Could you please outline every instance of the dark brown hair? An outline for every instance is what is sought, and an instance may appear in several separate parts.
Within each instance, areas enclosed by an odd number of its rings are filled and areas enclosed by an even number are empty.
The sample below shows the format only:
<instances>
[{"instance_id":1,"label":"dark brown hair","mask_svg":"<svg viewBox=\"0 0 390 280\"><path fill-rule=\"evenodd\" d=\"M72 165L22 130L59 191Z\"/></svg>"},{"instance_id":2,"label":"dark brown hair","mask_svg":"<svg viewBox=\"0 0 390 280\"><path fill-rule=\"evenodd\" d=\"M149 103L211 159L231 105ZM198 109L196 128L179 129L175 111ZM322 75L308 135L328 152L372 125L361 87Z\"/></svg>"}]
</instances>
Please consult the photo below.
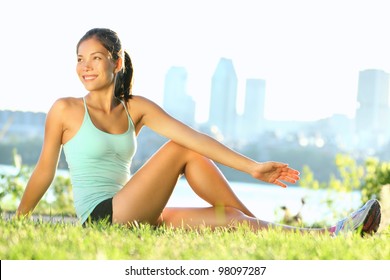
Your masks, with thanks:
<instances>
[{"instance_id":1,"label":"dark brown hair","mask_svg":"<svg viewBox=\"0 0 390 280\"><path fill-rule=\"evenodd\" d=\"M76 52L77 52L80 45L85 40L93 38L99 41L107 50L110 54L115 63L122 55L122 51L124 54L124 60L123 58L124 65L121 71L117 75L115 83L115 88L114 93L117 98L127 101L131 98L132 94L131 90L132 86L133 72L133 68L131 60L129 54L125 51L122 50L121 42L116 32L106 28L95 28L88 31L79 41L77 45Z\"/></svg>"}]
</instances>

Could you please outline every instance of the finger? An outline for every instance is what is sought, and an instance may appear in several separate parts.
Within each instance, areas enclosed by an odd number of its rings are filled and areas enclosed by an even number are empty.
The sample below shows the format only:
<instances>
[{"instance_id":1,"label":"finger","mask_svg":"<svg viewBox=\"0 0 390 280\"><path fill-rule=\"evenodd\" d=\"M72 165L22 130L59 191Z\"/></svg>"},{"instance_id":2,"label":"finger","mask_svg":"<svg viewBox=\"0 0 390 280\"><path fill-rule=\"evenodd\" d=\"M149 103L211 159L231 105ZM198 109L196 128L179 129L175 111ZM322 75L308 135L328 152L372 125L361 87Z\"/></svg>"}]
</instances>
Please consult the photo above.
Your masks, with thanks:
<instances>
[{"instance_id":1,"label":"finger","mask_svg":"<svg viewBox=\"0 0 390 280\"><path fill-rule=\"evenodd\" d=\"M298 175L300 174L300 172L294 169L287 167L289 168L283 168L282 171L285 172Z\"/></svg>"},{"instance_id":2,"label":"finger","mask_svg":"<svg viewBox=\"0 0 390 280\"><path fill-rule=\"evenodd\" d=\"M277 180L273 183L277 185L278 185L283 188L287 188L287 185L279 180Z\"/></svg>"},{"instance_id":3,"label":"finger","mask_svg":"<svg viewBox=\"0 0 390 280\"><path fill-rule=\"evenodd\" d=\"M300 179L300 177L299 176L295 174L285 173L281 173L279 177L280 180L288 181L287 180L290 182L290 180L294 181L294 183Z\"/></svg>"},{"instance_id":4,"label":"finger","mask_svg":"<svg viewBox=\"0 0 390 280\"><path fill-rule=\"evenodd\" d=\"M284 177L289 178L295 181L294 183L299 180L300 180L300 177L297 175L289 175Z\"/></svg>"},{"instance_id":5,"label":"finger","mask_svg":"<svg viewBox=\"0 0 390 280\"><path fill-rule=\"evenodd\" d=\"M294 184L298 181L296 179L288 177L281 177L277 180L282 181L283 181Z\"/></svg>"}]
</instances>

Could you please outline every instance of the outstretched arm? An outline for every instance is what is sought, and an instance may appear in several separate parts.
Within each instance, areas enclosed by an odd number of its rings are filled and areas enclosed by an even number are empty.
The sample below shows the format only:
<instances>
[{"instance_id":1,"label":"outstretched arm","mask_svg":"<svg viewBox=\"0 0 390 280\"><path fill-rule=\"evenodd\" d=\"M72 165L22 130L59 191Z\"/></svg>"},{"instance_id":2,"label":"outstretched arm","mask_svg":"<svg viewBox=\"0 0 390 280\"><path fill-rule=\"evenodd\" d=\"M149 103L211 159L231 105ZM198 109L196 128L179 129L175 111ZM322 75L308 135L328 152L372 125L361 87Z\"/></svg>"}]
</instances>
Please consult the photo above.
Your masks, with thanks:
<instances>
[{"instance_id":1,"label":"outstretched arm","mask_svg":"<svg viewBox=\"0 0 390 280\"><path fill-rule=\"evenodd\" d=\"M22 216L29 215L34 209L42 197L49 187L54 177L58 161L61 148L62 128L62 123L61 119L62 117L61 110L63 106L58 100L48 113L45 126L45 132L44 141L40 157L34 170L28 182L16 214L18 216Z\"/></svg>"},{"instance_id":2,"label":"outstretched arm","mask_svg":"<svg viewBox=\"0 0 390 280\"><path fill-rule=\"evenodd\" d=\"M217 162L235 169L249 174L256 179L283 187L287 186L283 181L290 183L295 183L299 178L299 172L289 167L286 163L270 162L260 163L232 150L213 138L196 131L170 116L157 105L145 98L139 97L135 97L131 102L138 103L134 107L142 109L141 125L146 125L154 131L164 136L185 147L201 154Z\"/></svg>"}]
</instances>

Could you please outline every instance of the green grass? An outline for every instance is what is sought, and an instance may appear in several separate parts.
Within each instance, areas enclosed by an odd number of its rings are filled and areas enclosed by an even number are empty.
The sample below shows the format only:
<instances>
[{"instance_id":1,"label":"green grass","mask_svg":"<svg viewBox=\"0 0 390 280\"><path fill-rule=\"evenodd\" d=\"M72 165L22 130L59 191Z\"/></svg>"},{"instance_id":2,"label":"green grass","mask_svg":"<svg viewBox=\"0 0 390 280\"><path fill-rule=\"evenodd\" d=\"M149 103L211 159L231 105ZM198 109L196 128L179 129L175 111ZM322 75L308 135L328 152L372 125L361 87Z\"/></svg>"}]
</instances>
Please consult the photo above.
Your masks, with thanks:
<instances>
[{"instance_id":1,"label":"green grass","mask_svg":"<svg viewBox=\"0 0 390 280\"><path fill-rule=\"evenodd\" d=\"M390 227L372 237L362 238L356 234L346 237L331 238L327 236L302 235L295 233L284 233L277 230L265 231L254 233L243 226L234 231L222 230L212 231L208 229L195 231L175 230L162 228L154 229L148 226L142 226L130 229L118 226L107 226L100 224L86 228L68 223L50 223L12 220L6 221L0 218L0 259L5 260L21 259L26 260L36 259L41 260L94 260L98 259L119 260L262 260L272 260L390 260Z\"/></svg>"}]
</instances>

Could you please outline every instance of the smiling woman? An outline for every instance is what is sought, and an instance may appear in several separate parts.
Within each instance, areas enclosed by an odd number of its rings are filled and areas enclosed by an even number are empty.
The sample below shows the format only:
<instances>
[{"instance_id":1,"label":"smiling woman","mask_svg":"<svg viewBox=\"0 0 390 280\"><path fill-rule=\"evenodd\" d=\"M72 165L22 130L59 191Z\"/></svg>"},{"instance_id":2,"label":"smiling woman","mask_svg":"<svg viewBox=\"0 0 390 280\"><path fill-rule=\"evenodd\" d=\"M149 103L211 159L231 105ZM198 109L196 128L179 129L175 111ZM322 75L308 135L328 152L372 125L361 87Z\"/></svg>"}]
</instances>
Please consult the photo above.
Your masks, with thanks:
<instances>
[{"instance_id":1,"label":"smiling woman","mask_svg":"<svg viewBox=\"0 0 390 280\"><path fill-rule=\"evenodd\" d=\"M257 180L286 188L288 183L294 184L299 178L299 172L280 162L257 162L230 149L214 139L193 129L172 117L153 102L143 97L133 95L131 90L133 70L129 55L123 51L121 43L116 33L110 29L96 28L89 31L82 37L77 45L77 74L88 93L83 98L63 98L56 101L47 115L44 144L41 155L27 186L17 211L18 215L27 215L31 213L50 185L55 173L61 148L63 146L72 181L76 213L82 225L108 218L109 223L120 224L131 226L135 223L145 223L157 226L163 225L191 229L207 226L213 228L219 227L234 228L241 224L245 224L255 231L278 227L285 231L306 233L313 232L326 234L362 229L363 233L371 234L377 231L380 220L380 204L375 200L371 200L362 208L333 227L324 229L302 228L280 225L259 219L238 199L228 182L214 163L214 161L250 175ZM144 126L169 139L134 175L130 175L130 165L137 146L136 136ZM189 207L179 208L166 206L181 174L184 175L193 191L211 206L202 208Z\"/></svg>"}]
</instances>

